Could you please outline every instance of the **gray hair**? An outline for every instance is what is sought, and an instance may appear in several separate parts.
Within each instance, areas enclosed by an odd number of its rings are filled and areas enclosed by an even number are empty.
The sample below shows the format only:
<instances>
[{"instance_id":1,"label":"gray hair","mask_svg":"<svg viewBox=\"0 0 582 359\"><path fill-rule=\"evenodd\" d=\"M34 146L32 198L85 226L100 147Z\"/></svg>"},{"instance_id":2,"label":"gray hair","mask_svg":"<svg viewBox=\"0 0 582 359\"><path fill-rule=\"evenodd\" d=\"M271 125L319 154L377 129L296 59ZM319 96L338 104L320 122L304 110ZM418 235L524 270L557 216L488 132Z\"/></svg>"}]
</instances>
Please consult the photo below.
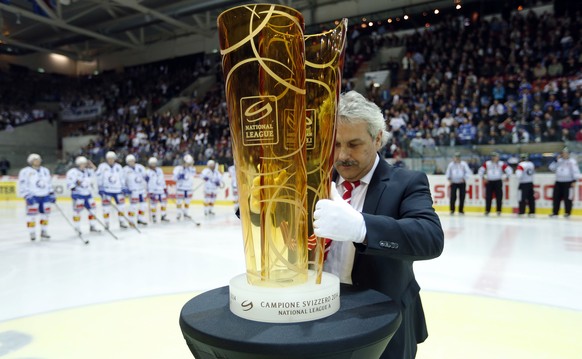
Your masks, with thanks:
<instances>
[{"instance_id":1,"label":"gray hair","mask_svg":"<svg viewBox=\"0 0 582 359\"><path fill-rule=\"evenodd\" d=\"M389 135L384 117L379 107L374 103L368 100L358 92L354 91L348 91L350 92L340 94L338 108L338 123L353 124L364 122L368 122L368 132L373 139L377 137L378 132L382 131L381 147L385 146L389 139Z\"/></svg>"}]
</instances>

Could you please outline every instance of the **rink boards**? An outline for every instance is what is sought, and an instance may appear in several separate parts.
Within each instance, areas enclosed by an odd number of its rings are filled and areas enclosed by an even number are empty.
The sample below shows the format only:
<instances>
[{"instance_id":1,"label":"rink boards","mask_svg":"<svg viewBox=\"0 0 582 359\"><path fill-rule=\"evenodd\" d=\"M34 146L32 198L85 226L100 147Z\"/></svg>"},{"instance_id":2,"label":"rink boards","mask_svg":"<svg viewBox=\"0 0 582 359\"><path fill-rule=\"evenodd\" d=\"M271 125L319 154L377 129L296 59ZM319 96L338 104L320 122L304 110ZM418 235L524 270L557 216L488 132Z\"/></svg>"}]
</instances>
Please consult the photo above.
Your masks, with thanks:
<instances>
[{"instance_id":1,"label":"rink boards","mask_svg":"<svg viewBox=\"0 0 582 359\"><path fill-rule=\"evenodd\" d=\"M552 206L552 197L555 178L554 174L538 174L535 178L534 188L537 212L543 214L550 213ZM450 198L450 182L442 175L428 175L435 209L439 211L448 211ZM485 202L485 193L483 181L477 176L472 176L467 183L467 193L465 203L465 210L471 212L480 212L484 210ZM517 178L513 176L503 183L503 213L513 213L517 211L518 199L519 195ZM17 199L17 178L8 176L0 177L0 200L12 200ZM219 189L217 193L217 204L232 204L234 198L231 177L226 172L223 176L224 187ZM70 198L70 191L66 188L65 176L53 176L53 183L54 190L58 198ZM582 181L578 181L574 187L572 194L574 202L573 209L573 215L582 215ZM196 177L194 181L192 202L197 203L202 203L204 194L203 190L204 182L202 178ZM168 189L169 199L175 198L175 183L170 174L165 176ZM97 194L96 185L95 186L95 194Z\"/></svg>"}]
</instances>

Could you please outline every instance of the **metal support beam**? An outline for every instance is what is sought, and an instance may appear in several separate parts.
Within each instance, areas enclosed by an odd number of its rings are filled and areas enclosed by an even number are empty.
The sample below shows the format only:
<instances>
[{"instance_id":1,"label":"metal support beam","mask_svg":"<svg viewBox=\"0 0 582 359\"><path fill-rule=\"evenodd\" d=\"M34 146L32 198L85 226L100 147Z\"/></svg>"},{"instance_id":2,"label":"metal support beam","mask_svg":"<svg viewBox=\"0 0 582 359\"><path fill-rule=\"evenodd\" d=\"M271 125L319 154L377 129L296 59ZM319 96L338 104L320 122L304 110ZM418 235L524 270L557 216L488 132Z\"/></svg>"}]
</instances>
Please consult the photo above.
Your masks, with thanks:
<instances>
[{"instance_id":1,"label":"metal support beam","mask_svg":"<svg viewBox=\"0 0 582 359\"><path fill-rule=\"evenodd\" d=\"M83 17L96 10L101 8L103 6L99 5L92 5L84 10L77 13L69 18L65 19L69 23Z\"/></svg>"},{"instance_id":2,"label":"metal support beam","mask_svg":"<svg viewBox=\"0 0 582 359\"><path fill-rule=\"evenodd\" d=\"M77 60L79 59L78 55L70 52L54 49L50 49L43 47L31 44L10 38L6 37L0 33L0 40L5 44L27 49L39 52L53 54L59 54L72 59L73 60Z\"/></svg>"},{"instance_id":3,"label":"metal support beam","mask_svg":"<svg viewBox=\"0 0 582 359\"><path fill-rule=\"evenodd\" d=\"M137 45L141 45L140 40L130 31L125 31L125 33L132 42L133 43Z\"/></svg>"},{"instance_id":4,"label":"metal support beam","mask_svg":"<svg viewBox=\"0 0 582 359\"><path fill-rule=\"evenodd\" d=\"M132 0L112 0L119 4L133 9L138 11L144 14L149 15L163 21L180 29L190 32L197 32L197 29L185 23L167 15L160 12L156 10L145 7Z\"/></svg>"},{"instance_id":5,"label":"metal support beam","mask_svg":"<svg viewBox=\"0 0 582 359\"><path fill-rule=\"evenodd\" d=\"M3 10L26 17L33 20L44 23L51 26L55 26L66 30L80 34L100 40L109 43L128 48L137 49L137 46L130 43L106 36L86 29L71 25L61 20L56 20L41 16L17 7L0 3L0 9Z\"/></svg>"},{"instance_id":6,"label":"metal support beam","mask_svg":"<svg viewBox=\"0 0 582 359\"><path fill-rule=\"evenodd\" d=\"M59 19L52 9L42 0L35 0L35 2L51 19L55 20L59 20Z\"/></svg>"}]
</instances>

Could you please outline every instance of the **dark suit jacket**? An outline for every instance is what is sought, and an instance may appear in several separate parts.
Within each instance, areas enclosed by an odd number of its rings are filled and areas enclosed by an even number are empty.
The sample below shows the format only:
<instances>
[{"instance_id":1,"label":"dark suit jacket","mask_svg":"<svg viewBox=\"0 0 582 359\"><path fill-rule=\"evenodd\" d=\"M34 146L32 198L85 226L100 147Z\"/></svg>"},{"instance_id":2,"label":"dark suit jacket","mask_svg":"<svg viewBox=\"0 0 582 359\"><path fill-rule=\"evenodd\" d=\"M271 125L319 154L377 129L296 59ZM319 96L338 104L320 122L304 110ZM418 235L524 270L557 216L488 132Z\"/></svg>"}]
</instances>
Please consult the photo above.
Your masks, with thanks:
<instances>
[{"instance_id":1,"label":"dark suit jacket","mask_svg":"<svg viewBox=\"0 0 582 359\"><path fill-rule=\"evenodd\" d=\"M402 324L395 335L381 358L407 359L415 357L417 343L423 342L427 336L426 324L419 294L420 289L413 272L413 261L436 258L443 252L444 236L439 219L432 206L432 199L427 177L424 173L393 167L381 159L368 186L362 213L366 224L367 233L365 244L356 244L357 249L352 272L353 285L357 287L370 288L388 295L397 303L401 305L402 315Z\"/></svg>"}]
</instances>

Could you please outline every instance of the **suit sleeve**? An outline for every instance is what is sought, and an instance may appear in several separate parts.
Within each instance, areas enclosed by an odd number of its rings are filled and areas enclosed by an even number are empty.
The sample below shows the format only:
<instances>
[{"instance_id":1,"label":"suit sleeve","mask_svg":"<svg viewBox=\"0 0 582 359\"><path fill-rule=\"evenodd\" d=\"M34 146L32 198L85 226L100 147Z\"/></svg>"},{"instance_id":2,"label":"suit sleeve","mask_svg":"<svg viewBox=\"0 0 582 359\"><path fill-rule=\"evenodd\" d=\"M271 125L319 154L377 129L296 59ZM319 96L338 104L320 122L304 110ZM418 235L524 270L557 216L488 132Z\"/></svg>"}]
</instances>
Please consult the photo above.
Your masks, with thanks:
<instances>
[{"instance_id":1,"label":"suit sleeve","mask_svg":"<svg viewBox=\"0 0 582 359\"><path fill-rule=\"evenodd\" d=\"M356 248L365 254L378 255L405 260L424 260L438 257L443 252L444 236L439 219L432 206L432 199L427 177L424 173L412 172L413 176L407 176L409 180L405 188L401 199L399 211L399 218L395 218L385 215L363 213L367 231L366 238L367 244L357 244Z\"/></svg>"}]
</instances>

